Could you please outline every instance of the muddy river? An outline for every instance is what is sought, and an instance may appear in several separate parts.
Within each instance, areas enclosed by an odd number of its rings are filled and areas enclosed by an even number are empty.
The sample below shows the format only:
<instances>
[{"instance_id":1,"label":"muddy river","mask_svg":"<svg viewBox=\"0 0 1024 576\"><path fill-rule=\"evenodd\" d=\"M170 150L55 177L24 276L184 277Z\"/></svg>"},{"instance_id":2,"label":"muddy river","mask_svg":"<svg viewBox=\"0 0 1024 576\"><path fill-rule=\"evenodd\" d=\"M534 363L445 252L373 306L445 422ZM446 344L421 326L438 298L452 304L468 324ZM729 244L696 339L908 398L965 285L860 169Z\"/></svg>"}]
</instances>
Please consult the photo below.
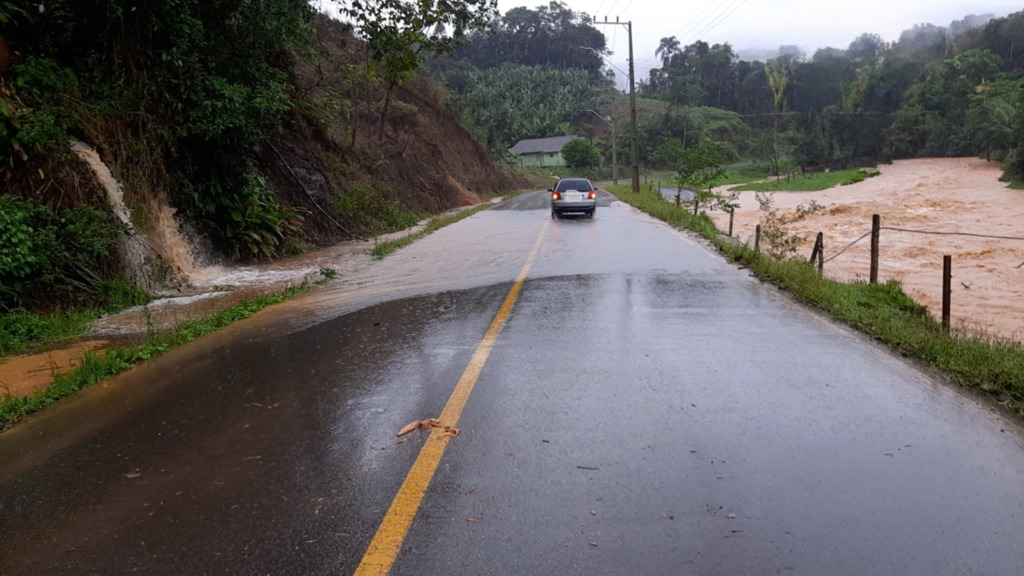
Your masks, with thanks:
<instances>
[{"instance_id":1,"label":"muddy river","mask_svg":"<svg viewBox=\"0 0 1024 576\"><path fill-rule=\"evenodd\" d=\"M826 208L789 226L789 230L803 238L799 253L809 257L817 231L824 232L827 259L870 230L872 214L880 214L883 228L880 239L879 281L899 280L908 294L937 315L941 312L943 254L953 256L952 323L958 333L1022 341L1024 332L1024 241L902 232L883 229L889 227L932 232L951 232L1024 238L1024 191L1010 189L999 179L1001 172L997 164L974 158L905 160L880 167L881 175L853 185L816 192L782 192L774 194L774 204L781 213L791 213L799 205L808 206L813 200ZM866 280L869 274L870 244L866 238L824 266L826 276L840 280ZM734 236L751 244L760 214L754 192L743 192L735 215ZM713 217L720 229L728 229L728 216L717 212Z\"/></svg>"}]
</instances>

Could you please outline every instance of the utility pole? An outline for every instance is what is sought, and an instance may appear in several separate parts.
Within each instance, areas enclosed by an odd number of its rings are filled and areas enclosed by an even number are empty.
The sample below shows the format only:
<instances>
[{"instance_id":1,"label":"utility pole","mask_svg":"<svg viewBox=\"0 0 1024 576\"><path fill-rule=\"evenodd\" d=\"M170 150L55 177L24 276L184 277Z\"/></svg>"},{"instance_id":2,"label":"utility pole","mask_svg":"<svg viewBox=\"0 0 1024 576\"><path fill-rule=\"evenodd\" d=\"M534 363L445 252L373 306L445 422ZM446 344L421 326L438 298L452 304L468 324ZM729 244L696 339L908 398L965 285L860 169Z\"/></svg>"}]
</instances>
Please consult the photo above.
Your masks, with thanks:
<instances>
[{"instance_id":1,"label":"utility pole","mask_svg":"<svg viewBox=\"0 0 1024 576\"><path fill-rule=\"evenodd\" d=\"M639 170L638 139L637 116L635 88L635 61L633 52L632 25L631 21L621 23L617 16L615 22L609 22L607 15L604 22L594 22L595 24L614 25L620 25L624 26L628 29L629 47L629 71L630 93L630 102L632 129L632 140L631 144L632 154L632 191L638 194L640 189Z\"/></svg>"},{"instance_id":2,"label":"utility pole","mask_svg":"<svg viewBox=\"0 0 1024 576\"><path fill-rule=\"evenodd\" d=\"M616 126L612 116L610 115L606 118L594 110L588 110L593 114L610 125L612 136L612 159L613 163L612 167L613 183L618 186L617 165L617 151Z\"/></svg>"}]
</instances>

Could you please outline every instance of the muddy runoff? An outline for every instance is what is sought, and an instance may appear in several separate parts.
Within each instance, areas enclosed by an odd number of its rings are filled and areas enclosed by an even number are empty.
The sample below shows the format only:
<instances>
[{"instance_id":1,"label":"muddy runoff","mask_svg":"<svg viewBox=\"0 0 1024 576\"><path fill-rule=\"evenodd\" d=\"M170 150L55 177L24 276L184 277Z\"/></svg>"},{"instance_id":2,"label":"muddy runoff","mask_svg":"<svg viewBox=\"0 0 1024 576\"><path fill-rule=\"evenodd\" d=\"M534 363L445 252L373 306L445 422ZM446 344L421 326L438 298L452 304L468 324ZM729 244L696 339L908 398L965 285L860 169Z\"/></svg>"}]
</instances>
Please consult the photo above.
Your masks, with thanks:
<instances>
[{"instance_id":1,"label":"muddy runoff","mask_svg":"<svg viewBox=\"0 0 1024 576\"><path fill-rule=\"evenodd\" d=\"M904 160L880 167L881 175L853 185L816 192L775 192L774 204L781 214L791 215L798 206L809 206L812 200L825 208L788 226L788 231L803 238L798 252L805 258L810 255L817 232L824 233L826 259L871 230L872 214L881 215L879 281L898 280L913 299L929 308L933 315L941 315L943 255L952 255L952 321L954 330L962 335L1019 341L1024 339L1024 241L945 235L920 234L886 230L886 227L945 233L953 232L997 236L1024 237L1024 191L1014 190L998 180L1002 172L997 164L974 158ZM825 265L825 276L842 281L867 281L870 268L870 241L865 239ZM734 236L751 245L760 214L754 192L743 192L735 215ZM728 214L716 213L711 215L720 229L728 230Z\"/></svg>"}]
</instances>

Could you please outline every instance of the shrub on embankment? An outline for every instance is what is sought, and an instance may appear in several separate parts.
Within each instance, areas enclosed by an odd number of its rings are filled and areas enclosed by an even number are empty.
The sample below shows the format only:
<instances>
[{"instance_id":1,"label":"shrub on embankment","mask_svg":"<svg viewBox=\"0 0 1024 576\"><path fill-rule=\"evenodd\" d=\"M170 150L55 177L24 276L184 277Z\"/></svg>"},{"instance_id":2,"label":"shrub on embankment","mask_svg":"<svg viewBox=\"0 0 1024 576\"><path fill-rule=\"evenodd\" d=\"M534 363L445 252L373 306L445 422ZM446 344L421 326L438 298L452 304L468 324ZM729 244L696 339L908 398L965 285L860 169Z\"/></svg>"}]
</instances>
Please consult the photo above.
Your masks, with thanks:
<instances>
[{"instance_id":1,"label":"shrub on embankment","mask_svg":"<svg viewBox=\"0 0 1024 576\"><path fill-rule=\"evenodd\" d=\"M85 205L59 211L17 200L5 195L0 197L0 310L23 308L57 308L79 305L104 305L126 290L123 284L111 279L117 265L118 242L124 232L124 226L108 213Z\"/></svg>"},{"instance_id":2,"label":"shrub on embankment","mask_svg":"<svg viewBox=\"0 0 1024 576\"><path fill-rule=\"evenodd\" d=\"M870 284L862 282L844 283L822 277L811 263L797 259L774 260L734 241L725 239L705 213L694 216L685 203L682 208L665 201L657 192L643 191L636 195L626 186L608 188L621 200L676 227L694 230L712 242L732 261L745 264L760 278L788 291L801 300L819 308L836 320L844 323L891 347L903 355L923 361L942 372L957 383L995 395L1006 405L1024 412L1024 346L1017 343L958 337L947 334L927 310L904 293L898 282L892 281L885 284Z\"/></svg>"}]
</instances>

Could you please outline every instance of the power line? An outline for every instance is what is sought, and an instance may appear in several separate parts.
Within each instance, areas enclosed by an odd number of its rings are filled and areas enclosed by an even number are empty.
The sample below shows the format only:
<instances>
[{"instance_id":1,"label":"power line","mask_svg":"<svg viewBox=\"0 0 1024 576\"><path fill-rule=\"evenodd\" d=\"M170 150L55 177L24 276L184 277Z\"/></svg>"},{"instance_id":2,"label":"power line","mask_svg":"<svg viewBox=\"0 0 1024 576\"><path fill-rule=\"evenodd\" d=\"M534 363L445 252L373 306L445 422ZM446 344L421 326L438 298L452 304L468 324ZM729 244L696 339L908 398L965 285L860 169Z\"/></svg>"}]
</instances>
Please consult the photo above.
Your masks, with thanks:
<instances>
[{"instance_id":1,"label":"power line","mask_svg":"<svg viewBox=\"0 0 1024 576\"><path fill-rule=\"evenodd\" d=\"M709 9L713 14L723 3L710 2L698 14L692 18L688 24L674 35L678 39L688 35L694 30L705 24L709 20L708 15Z\"/></svg>"},{"instance_id":2,"label":"power line","mask_svg":"<svg viewBox=\"0 0 1024 576\"><path fill-rule=\"evenodd\" d=\"M617 16L617 18L623 14L632 4L635 0L629 0L629 1L623 8L619 13Z\"/></svg>"},{"instance_id":3,"label":"power line","mask_svg":"<svg viewBox=\"0 0 1024 576\"><path fill-rule=\"evenodd\" d=\"M699 32L690 41L698 40L700 36L705 34L711 31L715 28L722 22L734 13L748 1L746 0L741 0L731 8L728 12L721 16Z\"/></svg>"}]
</instances>

